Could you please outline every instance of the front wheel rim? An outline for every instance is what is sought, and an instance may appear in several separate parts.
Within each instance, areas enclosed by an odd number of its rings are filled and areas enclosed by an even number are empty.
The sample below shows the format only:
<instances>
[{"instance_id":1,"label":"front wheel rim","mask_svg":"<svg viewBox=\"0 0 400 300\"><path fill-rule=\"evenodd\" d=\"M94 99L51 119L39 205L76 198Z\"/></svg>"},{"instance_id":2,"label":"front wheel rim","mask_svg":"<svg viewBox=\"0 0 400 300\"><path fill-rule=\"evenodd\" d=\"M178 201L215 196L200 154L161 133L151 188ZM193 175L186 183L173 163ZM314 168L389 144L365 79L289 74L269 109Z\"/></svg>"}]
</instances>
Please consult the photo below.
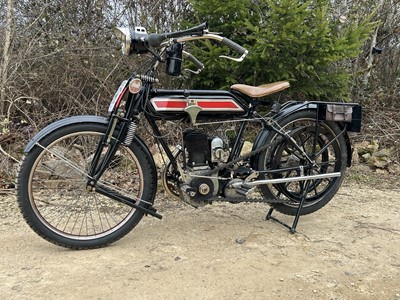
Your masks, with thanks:
<instances>
[{"instance_id":1,"label":"front wheel rim","mask_svg":"<svg viewBox=\"0 0 400 300\"><path fill-rule=\"evenodd\" d=\"M58 167L63 173L49 174L47 186L42 181L40 173L49 169L42 161L49 162L47 157L51 157L51 152L45 150L40 153L31 169L29 176L28 192L31 206L35 214L43 225L49 230L62 237L75 240L88 241L98 239L116 232L129 222L136 210L96 193L85 191L88 178L81 174L86 172L88 168L87 161L83 172L74 172L73 168L59 163ZM143 193L143 173L135 154L128 147L120 147L120 154L123 160L127 158L136 165L137 169L139 188L134 191L127 190L127 192L134 192L139 199ZM79 136L94 135L93 146L100 138L103 133L92 131L72 133L59 138L45 148L55 150L58 144L72 138L75 143L79 144ZM113 176L110 171L110 179L128 184L129 181ZM48 183L57 185L58 189L51 195ZM106 182L120 192L121 188L114 183ZM78 150L74 155L81 161ZM39 190L42 183L44 192ZM57 164L62 161L55 159ZM83 152L83 156L90 154ZM66 175L67 170L72 173ZM49 193L43 195L48 189ZM57 178L64 178L58 181ZM39 183L39 187L34 185ZM102 178L108 175L106 173Z\"/></svg>"}]
</instances>

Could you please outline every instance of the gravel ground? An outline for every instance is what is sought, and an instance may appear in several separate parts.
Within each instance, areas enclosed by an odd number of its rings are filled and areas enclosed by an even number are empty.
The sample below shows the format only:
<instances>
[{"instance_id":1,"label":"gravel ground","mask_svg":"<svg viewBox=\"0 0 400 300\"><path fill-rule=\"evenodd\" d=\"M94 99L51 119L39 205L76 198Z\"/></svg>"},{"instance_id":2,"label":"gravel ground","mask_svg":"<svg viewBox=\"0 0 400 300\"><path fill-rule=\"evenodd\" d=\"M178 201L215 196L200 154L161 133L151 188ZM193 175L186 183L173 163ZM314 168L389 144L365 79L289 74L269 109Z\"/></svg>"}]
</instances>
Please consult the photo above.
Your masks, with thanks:
<instances>
[{"instance_id":1,"label":"gravel ground","mask_svg":"<svg viewBox=\"0 0 400 300\"><path fill-rule=\"evenodd\" d=\"M268 207L262 204L215 204L198 209L194 209L181 203L159 198L156 206L164 217L162 221L146 216L133 231L121 240L106 248L83 251L68 250L51 244L37 236L26 224L19 213L14 195L10 194L0 196L0 269L0 293L3 299L278 299L400 299L400 185L398 179L374 173L369 177L361 168L349 173L349 178L336 196L327 206L315 213L301 218L297 233L292 235L283 227L271 221L264 220ZM277 214L282 219L290 223L291 218Z\"/></svg>"}]
</instances>

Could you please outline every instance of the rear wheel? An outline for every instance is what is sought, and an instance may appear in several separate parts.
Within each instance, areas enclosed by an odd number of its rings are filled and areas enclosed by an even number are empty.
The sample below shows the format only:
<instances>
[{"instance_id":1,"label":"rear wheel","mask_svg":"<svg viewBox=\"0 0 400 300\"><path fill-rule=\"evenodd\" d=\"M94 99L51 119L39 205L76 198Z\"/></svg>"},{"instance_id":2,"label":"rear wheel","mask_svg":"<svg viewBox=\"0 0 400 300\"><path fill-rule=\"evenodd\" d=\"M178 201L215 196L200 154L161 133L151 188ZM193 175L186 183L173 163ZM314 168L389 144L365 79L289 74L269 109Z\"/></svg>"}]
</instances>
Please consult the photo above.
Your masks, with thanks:
<instances>
[{"instance_id":1,"label":"rear wheel","mask_svg":"<svg viewBox=\"0 0 400 300\"><path fill-rule=\"evenodd\" d=\"M17 193L19 206L24 217L33 230L48 241L61 246L77 249L95 248L104 246L121 238L136 226L143 216L143 212L90 190L87 185L89 179L87 174L96 148L106 129L105 125L99 124L75 124L55 130L42 140L25 157L22 163L18 177ZM150 158L135 139L130 147L121 145L109 166L99 180L102 185L124 196L135 199L137 204L145 207L153 202L156 188L156 181L154 165Z\"/></svg>"},{"instance_id":2,"label":"rear wheel","mask_svg":"<svg viewBox=\"0 0 400 300\"><path fill-rule=\"evenodd\" d=\"M325 178L306 181L296 181L285 183L271 184L260 186L260 191L266 199L271 199L270 205L284 214L295 215L301 199L305 193L305 201L301 214L303 215L315 212L329 202L337 192L343 180L347 163L347 154L346 141L337 123L319 123L316 128L316 111L299 111L280 121L280 125L296 142L300 149L296 149L292 143L282 138L279 134L272 132L265 138L264 144L273 144L273 146L260 155L258 165L264 179L271 179L295 177L340 172L340 177ZM311 159L311 163L307 158Z\"/></svg>"}]
</instances>

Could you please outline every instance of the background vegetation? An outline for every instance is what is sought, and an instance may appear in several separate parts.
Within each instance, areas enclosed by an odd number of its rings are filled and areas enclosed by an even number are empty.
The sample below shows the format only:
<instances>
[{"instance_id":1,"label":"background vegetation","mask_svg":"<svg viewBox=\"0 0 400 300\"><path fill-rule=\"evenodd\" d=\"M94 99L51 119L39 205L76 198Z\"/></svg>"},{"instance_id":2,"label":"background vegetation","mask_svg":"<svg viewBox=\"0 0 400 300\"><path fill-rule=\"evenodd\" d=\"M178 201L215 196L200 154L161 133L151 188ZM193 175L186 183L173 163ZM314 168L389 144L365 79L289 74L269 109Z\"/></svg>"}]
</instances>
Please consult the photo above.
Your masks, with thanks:
<instances>
[{"instance_id":1,"label":"background vegetation","mask_svg":"<svg viewBox=\"0 0 400 300\"><path fill-rule=\"evenodd\" d=\"M193 45L192 52L205 63L206 68L202 75L185 82L188 87L225 88L234 83L260 84L280 80L289 80L292 84L290 97L301 100L314 98L326 100L361 102L365 110L363 133L357 139L389 148L392 162L400 159L400 0L236 0L232 1L212 0L133 0L127 1L105 0L33 0L0 0L0 185L13 176L13 163L20 160L23 146L32 135L51 121L70 115L87 114L103 114L118 84L147 57L122 57L119 51L119 44L112 34L112 26L145 26L149 33L174 30L209 20L211 31L220 32L250 50L250 55L241 65L217 58L221 53L226 54L227 48L216 47L214 43L200 43ZM372 55L373 47L383 48L382 55ZM171 84L168 78L164 78L163 85Z\"/></svg>"}]
</instances>

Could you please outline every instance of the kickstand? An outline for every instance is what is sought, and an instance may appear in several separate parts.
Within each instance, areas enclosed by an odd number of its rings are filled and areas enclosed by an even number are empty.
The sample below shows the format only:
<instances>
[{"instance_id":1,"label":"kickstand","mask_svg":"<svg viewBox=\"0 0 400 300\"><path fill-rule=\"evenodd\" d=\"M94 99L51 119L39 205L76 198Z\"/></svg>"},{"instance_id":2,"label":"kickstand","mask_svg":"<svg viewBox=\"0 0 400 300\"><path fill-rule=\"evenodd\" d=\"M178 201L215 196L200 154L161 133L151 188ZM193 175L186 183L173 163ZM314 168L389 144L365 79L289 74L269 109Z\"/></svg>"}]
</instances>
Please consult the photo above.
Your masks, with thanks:
<instances>
[{"instance_id":1,"label":"kickstand","mask_svg":"<svg viewBox=\"0 0 400 300\"><path fill-rule=\"evenodd\" d=\"M303 182L300 183L300 191L302 195L299 204L293 223L291 226L281 221L275 217L271 216L274 210L274 208L270 208L267 214L265 219L268 220L272 220L280 224L289 229L293 235L296 231L297 226L299 221L306 197L310 182L308 180L305 185L305 187Z\"/></svg>"}]
</instances>

